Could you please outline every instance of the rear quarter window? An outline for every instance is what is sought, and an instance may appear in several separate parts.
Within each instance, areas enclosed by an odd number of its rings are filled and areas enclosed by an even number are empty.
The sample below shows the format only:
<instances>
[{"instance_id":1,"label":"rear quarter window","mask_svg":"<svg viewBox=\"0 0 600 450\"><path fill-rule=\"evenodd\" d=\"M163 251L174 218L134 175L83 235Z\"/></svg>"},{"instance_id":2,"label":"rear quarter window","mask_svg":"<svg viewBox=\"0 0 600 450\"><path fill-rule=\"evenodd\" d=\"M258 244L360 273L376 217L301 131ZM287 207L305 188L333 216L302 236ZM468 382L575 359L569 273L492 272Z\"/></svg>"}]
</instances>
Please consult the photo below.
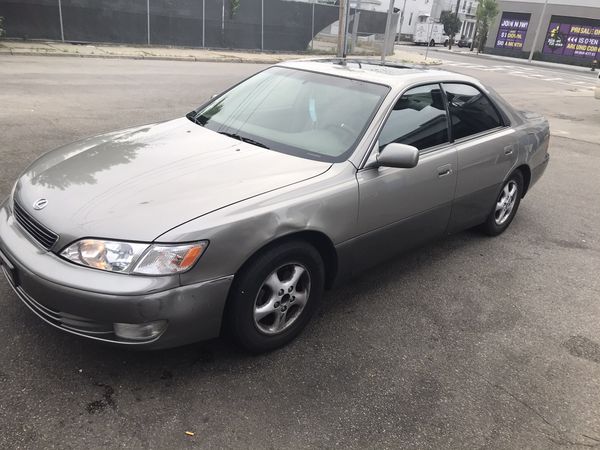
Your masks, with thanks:
<instances>
[{"instance_id":1,"label":"rear quarter window","mask_svg":"<svg viewBox=\"0 0 600 450\"><path fill-rule=\"evenodd\" d=\"M453 139L457 140L489 130L503 126L503 122L496 108L491 102L486 95L473 86L460 83L445 83L443 86L447 99L451 122L451 130Z\"/></svg>"}]
</instances>

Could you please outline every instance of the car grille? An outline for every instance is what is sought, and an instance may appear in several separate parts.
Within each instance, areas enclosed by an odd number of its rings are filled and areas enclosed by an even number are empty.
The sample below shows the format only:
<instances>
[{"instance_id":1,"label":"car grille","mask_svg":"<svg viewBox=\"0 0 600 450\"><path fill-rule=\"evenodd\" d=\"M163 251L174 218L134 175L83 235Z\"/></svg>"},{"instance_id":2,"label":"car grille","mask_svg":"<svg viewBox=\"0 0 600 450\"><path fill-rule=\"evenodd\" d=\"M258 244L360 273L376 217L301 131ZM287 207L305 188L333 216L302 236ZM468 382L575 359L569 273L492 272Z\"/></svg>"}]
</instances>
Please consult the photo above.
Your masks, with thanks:
<instances>
[{"instance_id":1,"label":"car grille","mask_svg":"<svg viewBox=\"0 0 600 450\"><path fill-rule=\"evenodd\" d=\"M58 235L41 224L33 218L16 202L14 202L14 217L21 226L24 229L39 243L47 250L48 250L55 244L58 239Z\"/></svg>"}]
</instances>

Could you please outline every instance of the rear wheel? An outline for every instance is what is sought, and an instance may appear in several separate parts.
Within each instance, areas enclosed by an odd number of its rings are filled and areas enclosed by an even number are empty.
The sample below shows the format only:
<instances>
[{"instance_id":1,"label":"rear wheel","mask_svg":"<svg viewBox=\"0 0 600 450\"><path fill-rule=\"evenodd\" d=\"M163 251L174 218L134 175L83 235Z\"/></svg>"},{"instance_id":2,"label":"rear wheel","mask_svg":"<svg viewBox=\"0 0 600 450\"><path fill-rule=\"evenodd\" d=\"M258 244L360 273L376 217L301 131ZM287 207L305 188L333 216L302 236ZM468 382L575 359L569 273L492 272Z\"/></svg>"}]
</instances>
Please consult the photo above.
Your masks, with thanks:
<instances>
[{"instance_id":1,"label":"rear wheel","mask_svg":"<svg viewBox=\"0 0 600 450\"><path fill-rule=\"evenodd\" d=\"M313 246L301 241L291 241L266 250L254 258L236 277L229 300L226 320L230 334L238 345L254 353L264 352L283 346L296 337L308 323L318 304L322 295L324 284L324 266L319 253Z\"/></svg>"},{"instance_id":2,"label":"rear wheel","mask_svg":"<svg viewBox=\"0 0 600 450\"><path fill-rule=\"evenodd\" d=\"M432 39L430 42L430 47L434 47L435 45L435 41Z\"/></svg>"},{"instance_id":3,"label":"rear wheel","mask_svg":"<svg viewBox=\"0 0 600 450\"><path fill-rule=\"evenodd\" d=\"M488 217L482 226L483 231L490 236L495 236L500 234L506 230L509 226L517 212L523 194L524 180L521 171L517 170L512 174L504 184Z\"/></svg>"}]
</instances>

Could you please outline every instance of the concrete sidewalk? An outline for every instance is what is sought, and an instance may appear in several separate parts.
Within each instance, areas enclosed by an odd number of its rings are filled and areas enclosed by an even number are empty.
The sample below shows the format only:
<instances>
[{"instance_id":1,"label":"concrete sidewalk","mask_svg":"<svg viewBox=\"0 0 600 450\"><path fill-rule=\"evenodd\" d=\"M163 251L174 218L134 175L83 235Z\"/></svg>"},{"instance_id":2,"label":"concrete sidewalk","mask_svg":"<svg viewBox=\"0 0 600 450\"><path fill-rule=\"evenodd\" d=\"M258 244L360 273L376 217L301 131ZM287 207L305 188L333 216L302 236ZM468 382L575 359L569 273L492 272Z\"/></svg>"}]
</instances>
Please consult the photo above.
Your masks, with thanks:
<instances>
[{"instance_id":1,"label":"concrete sidewalk","mask_svg":"<svg viewBox=\"0 0 600 450\"><path fill-rule=\"evenodd\" d=\"M147 59L187 61L253 63L271 64L288 60L305 58L334 56L333 54L321 53L270 53L251 51L236 51L196 48L136 46L97 44L78 44L44 41L22 41L0 40L0 54L88 57L104 58ZM429 58L425 60L423 56L396 48L395 54L388 57L388 61L414 64L433 65L441 64L441 60Z\"/></svg>"}]
</instances>

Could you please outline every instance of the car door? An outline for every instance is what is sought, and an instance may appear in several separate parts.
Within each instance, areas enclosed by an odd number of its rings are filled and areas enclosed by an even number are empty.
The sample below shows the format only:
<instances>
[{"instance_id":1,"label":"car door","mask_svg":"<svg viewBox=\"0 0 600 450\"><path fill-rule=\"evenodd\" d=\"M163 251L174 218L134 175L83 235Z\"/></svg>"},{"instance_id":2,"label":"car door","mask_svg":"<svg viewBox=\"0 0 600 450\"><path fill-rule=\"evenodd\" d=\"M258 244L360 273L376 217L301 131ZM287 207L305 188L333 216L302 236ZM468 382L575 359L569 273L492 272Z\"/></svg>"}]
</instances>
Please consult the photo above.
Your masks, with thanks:
<instances>
[{"instance_id":1,"label":"car door","mask_svg":"<svg viewBox=\"0 0 600 450\"><path fill-rule=\"evenodd\" d=\"M420 152L418 165L413 168L368 167L357 172L359 188L359 206L358 229L360 236L356 241L355 268L360 269L376 263L398 252L445 233L450 215L456 180L456 152L449 140L448 128L449 124L442 91L439 84L429 84L409 89L399 98L381 130L378 143L380 149L393 142L416 146Z\"/></svg>"},{"instance_id":2,"label":"car door","mask_svg":"<svg viewBox=\"0 0 600 450\"><path fill-rule=\"evenodd\" d=\"M504 120L497 107L478 87L463 83L444 83L442 86L446 95L451 124L451 136L456 148L458 165L456 193L448 232L455 232L482 223L491 211L502 183L516 163L518 156L518 144L516 134Z\"/></svg>"}]
</instances>

